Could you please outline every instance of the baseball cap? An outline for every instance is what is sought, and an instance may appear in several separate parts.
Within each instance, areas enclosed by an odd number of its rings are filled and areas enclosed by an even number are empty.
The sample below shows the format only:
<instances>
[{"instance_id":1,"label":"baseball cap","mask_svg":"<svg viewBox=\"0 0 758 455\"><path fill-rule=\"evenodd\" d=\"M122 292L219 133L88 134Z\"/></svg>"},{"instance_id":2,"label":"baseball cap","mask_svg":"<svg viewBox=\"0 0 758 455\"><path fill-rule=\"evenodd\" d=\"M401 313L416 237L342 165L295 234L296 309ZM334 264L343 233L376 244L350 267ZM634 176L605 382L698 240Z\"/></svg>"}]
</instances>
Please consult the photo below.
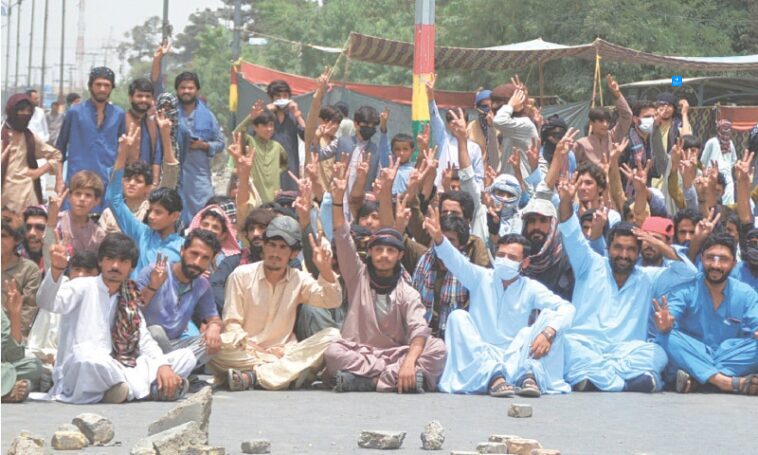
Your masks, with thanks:
<instances>
[{"instance_id":1,"label":"baseball cap","mask_svg":"<svg viewBox=\"0 0 758 455\"><path fill-rule=\"evenodd\" d=\"M667 218L661 217L651 216L646 218L641 227L645 231L653 233L657 233L669 238L672 238L674 233L674 225L672 220Z\"/></svg>"},{"instance_id":2,"label":"baseball cap","mask_svg":"<svg viewBox=\"0 0 758 455\"><path fill-rule=\"evenodd\" d=\"M553 204L550 200L538 197L533 197L524 208L522 212L522 217L525 217L530 214L538 214L547 217L552 217L557 218L557 212Z\"/></svg>"},{"instance_id":3,"label":"baseball cap","mask_svg":"<svg viewBox=\"0 0 758 455\"><path fill-rule=\"evenodd\" d=\"M269 223L264 234L266 239L272 239L278 237L285 241L291 248L301 241L301 233L299 223L294 218L287 216L277 216Z\"/></svg>"}]
</instances>

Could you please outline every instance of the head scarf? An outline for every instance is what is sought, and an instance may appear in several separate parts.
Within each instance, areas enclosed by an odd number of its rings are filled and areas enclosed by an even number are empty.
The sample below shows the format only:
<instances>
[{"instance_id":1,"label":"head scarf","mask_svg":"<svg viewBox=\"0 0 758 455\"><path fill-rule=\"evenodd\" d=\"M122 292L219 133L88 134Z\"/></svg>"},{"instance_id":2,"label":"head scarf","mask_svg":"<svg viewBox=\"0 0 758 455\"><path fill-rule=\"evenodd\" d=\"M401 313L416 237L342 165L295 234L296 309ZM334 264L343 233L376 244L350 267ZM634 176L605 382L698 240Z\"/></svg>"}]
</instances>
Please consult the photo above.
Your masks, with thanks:
<instances>
[{"instance_id":1,"label":"head scarf","mask_svg":"<svg viewBox=\"0 0 758 455\"><path fill-rule=\"evenodd\" d=\"M211 205L199 211L193 218L188 229L187 233L200 228L200 224L204 214L208 211L213 211L219 214L224 218L228 234L222 244L221 250L227 257L242 253L238 243L236 228L227 214L219 205Z\"/></svg>"},{"instance_id":2,"label":"head scarf","mask_svg":"<svg viewBox=\"0 0 758 455\"><path fill-rule=\"evenodd\" d=\"M522 192L521 186L518 180L513 176L509 174L500 174L494 181L488 190L492 198L496 203L499 208L500 224L504 224L513 217L517 211ZM502 197L495 194L495 190L505 191L515 196L510 197Z\"/></svg>"},{"instance_id":3,"label":"head scarf","mask_svg":"<svg viewBox=\"0 0 758 455\"><path fill-rule=\"evenodd\" d=\"M136 360L140 353L139 347L141 315L140 310L143 304L140 292L135 282L131 280L127 280L119 290L118 300L115 319L111 328L112 346L112 357L125 366L132 368L136 366Z\"/></svg>"},{"instance_id":4,"label":"head scarf","mask_svg":"<svg viewBox=\"0 0 758 455\"><path fill-rule=\"evenodd\" d=\"M732 124L729 120L724 119L717 121L717 136L721 150L722 154L727 154L731 152L731 143L732 137L731 132L732 128Z\"/></svg>"},{"instance_id":5,"label":"head scarf","mask_svg":"<svg viewBox=\"0 0 758 455\"><path fill-rule=\"evenodd\" d=\"M558 225L557 218L551 216L550 230L544 243L540 251L530 256L530 262L528 267L521 272L528 277L536 277L544 272L560 261L562 252L562 243L560 234L557 228ZM522 235L526 236L527 230L526 219L523 224Z\"/></svg>"},{"instance_id":6,"label":"head scarf","mask_svg":"<svg viewBox=\"0 0 758 455\"><path fill-rule=\"evenodd\" d=\"M396 287L403 274L403 268L399 259L390 277L383 277L378 275L371 259L367 260L367 269L369 274L370 284L371 288L376 292L383 295L390 294ZM397 230L390 228L380 228L371 237L368 243L369 249L375 246L383 245L396 248L403 253L404 250L403 237Z\"/></svg>"},{"instance_id":7,"label":"head scarf","mask_svg":"<svg viewBox=\"0 0 758 455\"><path fill-rule=\"evenodd\" d=\"M34 135L28 127L31 116L27 119L18 115L19 105L25 102L32 106L31 98L27 95L22 93L11 96L7 101L5 110L6 116L6 120L3 124L1 134L2 150L11 142L11 134L23 134L26 146L26 157L27 166L31 169L38 169L36 157L36 143ZM42 204L42 189L40 179L36 179L33 183L34 189L38 204ZM4 179L7 175L7 161L2 161L2 175Z\"/></svg>"}]
</instances>

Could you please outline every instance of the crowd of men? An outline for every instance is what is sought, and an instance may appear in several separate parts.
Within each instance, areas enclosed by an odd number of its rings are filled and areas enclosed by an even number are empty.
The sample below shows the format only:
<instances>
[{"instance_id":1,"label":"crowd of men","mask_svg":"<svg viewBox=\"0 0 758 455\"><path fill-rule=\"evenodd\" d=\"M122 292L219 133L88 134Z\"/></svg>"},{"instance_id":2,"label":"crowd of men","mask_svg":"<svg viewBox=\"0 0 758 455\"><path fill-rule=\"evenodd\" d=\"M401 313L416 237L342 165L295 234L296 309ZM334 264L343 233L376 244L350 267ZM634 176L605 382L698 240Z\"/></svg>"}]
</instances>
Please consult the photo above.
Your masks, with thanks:
<instances>
[{"instance_id":1,"label":"crowd of men","mask_svg":"<svg viewBox=\"0 0 758 455\"><path fill-rule=\"evenodd\" d=\"M749 149L736 151L728 120L719 120L716 138L693 136L686 102L666 93L629 105L612 76L606 78L615 109L592 108L586 136L555 115L545 119L519 78L476 94L473 104L441 113L435 102L435 80L426 83L432 124L415 137L388 132L388 111L359 105L350 120L347 104L322 105L329 83L329 69L322 75L310 109L304 116L285 80L270 81L267 102L258 101L228 139L224 137L213 113L200 98L201 82L193 72L181 72L174 81L174 93L161 87L160 62L168 48L156 50L151 77L130 81L128 111L109 102L116 75L105 66L90 70L87 101L70 94L64 115L57 105L46 120L33 90L7 99L2 134L2 402L23 402L31 391L46 392L48 398L71 403L177 400L187 393L193 373L213 373L215 386L236 390L323 387L339 392L372 391L406 393L439 392L533 397L574 391L655 392L668 388L683 393L704 389L758 396L758 249L756 165L758 127L751 133ZM226 195L213 192L211 158L226 150L234 172ZM305 143L304 163L297 150ZM463 108L475 109L470 120Z\"/></svg>"}]
</instances>

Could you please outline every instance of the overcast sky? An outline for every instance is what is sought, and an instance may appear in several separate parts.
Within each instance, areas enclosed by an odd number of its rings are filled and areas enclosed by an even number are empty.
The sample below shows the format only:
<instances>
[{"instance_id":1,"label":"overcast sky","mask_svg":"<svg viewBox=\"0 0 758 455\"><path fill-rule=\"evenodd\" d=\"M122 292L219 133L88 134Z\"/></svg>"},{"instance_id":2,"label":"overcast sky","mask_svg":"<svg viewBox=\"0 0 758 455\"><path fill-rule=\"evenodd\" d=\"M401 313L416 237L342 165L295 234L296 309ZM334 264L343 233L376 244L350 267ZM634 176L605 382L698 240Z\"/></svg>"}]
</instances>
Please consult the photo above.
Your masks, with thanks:
<instances>
[{"instance_id":1,"label":"overcast sky","mask_svg":"<svg viewBox=\"0 0 758 455\"><path fill-rule=\"evenodd\" d=\"M136 25L141 25L151 16L162 16L163 0L86 0L84 15L85 37L84 41L85 55L79 78L85 77L87 71L93 64L100 65L104 63L106 47L116 46L125 39L123 34ZM21 0L21 29L19 71L19 86L26 86L32 13L32 3L34 3L34 33L32 51L32 85L38 86L41 78L40 68L42 59L45 0ZM60 65L62 0L49 0L49 15L46 66L46 84L58 84ZM6 62L8 23L8 18L3 7L2 30L0 37L2 45L0 78L5 78L7 64L9 63L9 82L13 85L15 75L16 55L16 40L18 13L17 0L2 0L3 5L14 5L11 18L10 57ZM169 20L174 28L174 34L181 32L186 24L191 13L207 8L214 9L222 4L219 0L169 0ZM79 17L79 0L66 0L65 60L67 64L75 64ZM116 51L111 49L106 64L117 72L117 79L122 76L119 72L128 70L128 65L119 61ZM65 68L65 79L69 79L69 69Z\"/></svg>"}]
</instances>

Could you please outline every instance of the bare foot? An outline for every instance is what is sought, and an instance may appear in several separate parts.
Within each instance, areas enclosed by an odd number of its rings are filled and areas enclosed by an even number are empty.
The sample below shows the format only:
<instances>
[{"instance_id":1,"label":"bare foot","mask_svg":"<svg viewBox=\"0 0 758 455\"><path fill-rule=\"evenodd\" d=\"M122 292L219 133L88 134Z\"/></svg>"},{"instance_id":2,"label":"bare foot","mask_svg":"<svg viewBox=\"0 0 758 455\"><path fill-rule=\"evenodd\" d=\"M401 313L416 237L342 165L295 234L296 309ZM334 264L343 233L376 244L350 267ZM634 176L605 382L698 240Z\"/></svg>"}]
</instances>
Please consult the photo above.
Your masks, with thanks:
<instances>
[{"instance_id":1,"label":"bare foot","mask_svg":"<svg viewBox=\"0 0 758 455\"><path fill-rule=\"evenodd\" d=\"M19 403L24 401L28 397L29 389L29 380L18 380L14 385L11 391L6 395L2 397L2 403Z\"/></svg>"}]
</instances>

